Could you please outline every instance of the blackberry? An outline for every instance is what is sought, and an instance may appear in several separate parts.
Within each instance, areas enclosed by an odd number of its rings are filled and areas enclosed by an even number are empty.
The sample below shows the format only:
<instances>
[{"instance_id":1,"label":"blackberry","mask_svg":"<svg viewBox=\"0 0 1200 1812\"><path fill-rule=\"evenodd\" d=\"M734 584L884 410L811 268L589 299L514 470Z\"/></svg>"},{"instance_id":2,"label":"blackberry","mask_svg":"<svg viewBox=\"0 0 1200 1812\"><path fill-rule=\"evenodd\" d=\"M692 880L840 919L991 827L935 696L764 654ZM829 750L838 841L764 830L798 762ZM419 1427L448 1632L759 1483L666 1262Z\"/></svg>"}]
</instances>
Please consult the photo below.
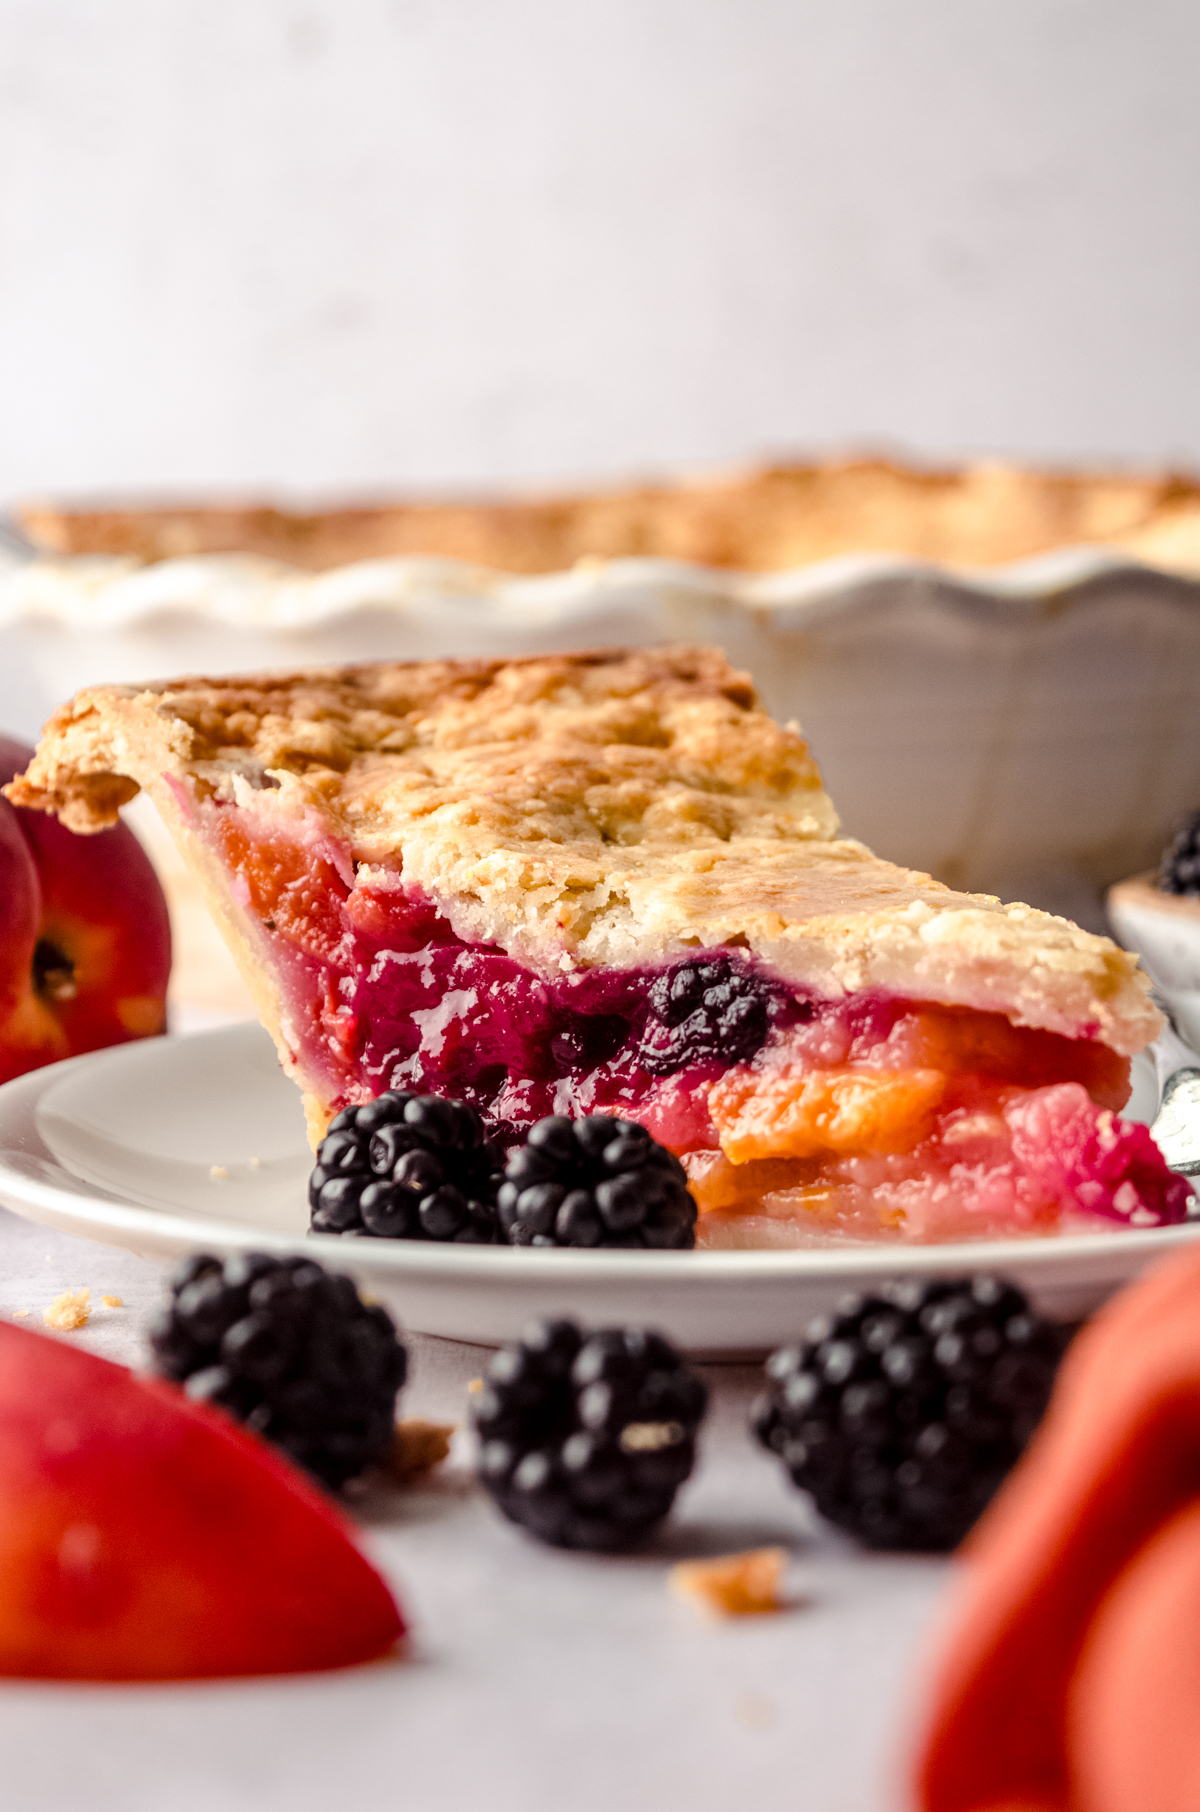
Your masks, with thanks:
<instances>
[{"instance_id":1,"label":"blackberry","mask_svg":"<svg viewBox=\"0 0 1200 1812\"><path fill-rule=\"evenodd\" d=\"M769 1028L772 990L756 973L726 957L712 955L684 961L657 976L647 993L650 1014L638 1048L638 1063L653 1076L666 1076L688 1067L718 1061L728 1064L749 1060L764 1044Z\"/></svg>"},{"instance_id":2,"label":"blackberry","mask_svg":"<svg viewBox=\"0 0 1200 1812\"><path fill-rule=\"evenodd\" d=\"M1200 897L1200 811L1189 817L1163 854L1157 880L1160 889L1171 894Z\"/></svg>"},{"instance_id":3,"label":"blackberry","mask_svg":"<svg viewBox=\"0 0 1200 1812\"><path fill-rule=\"evenodd\" d=\"M497 1239L496 1192L499 1182L499 1159L476 1112L467 1104L438 1097L389 1092L363 1105L344 1110L333 1119L317 1151L317 1163L308 1184L312 1229L316 1232L468 1243L492 1243Z\"/></svg>"},{"instance_id":4,"label":"blackberry","mask_svg":"<svg viewBox=\"0 0 1200 1812\"><path fill-rule=\"evenodd\" d=\"M480 1441L478 1477L505 1516L547 1543L566 1548L608 1550L630 1545L668 1515L678 1488L694 1468L696 1433L707 1403L706 1387L663 1336L637 1329L605 1329L587 1334L569 1320L533 1322L518 1342L497 1352L470 1413Z\"/></svg>"},{"instance_id":5,"label":"blackberry","mask_svg":"<svg viewBox=\"0 0 1200 1812\"><path fill-rule=\"evenodd\" d=\"M1023 1450L1045 1410L1066 1339L1063 1329L1033 1314L1021 1290L987 1275L961 1280L887 1285L877 1296L846 1298L834 1314L811 1323L803 1345L778 1350L766 1365L770 1388L754 1404L751 1423L759 1440L782 1459L796 1485L810 1492L822 1517L874 1548L947 1552L965 1536Z\"/></svg>"},{"instance_id":6,"label":"blackberry","mask_svg":"<svg viewBox=\"0 0 1200 1812\"><path fill-rule=\"evenodd\" d=\"M531 1127L525 1143L510 1153L498 1195L499 1219L504 1234L513 1245L596 1247L681 1248L695 1246L696 1210L681 1163L637 1123L602 1114L573 1120L563 1116L548 1116Z\"/></svg>"},{"instance_id":7,"label":"blackberry","mask_svg":"<svg viewBox=\"0 0 1200 1812\"><path fill-rule=\"evenodd\" d=\"M405 1379L408 1359L385 1309L363 1303L349 1277L329 1273L311 1259L248 1253L224 1261L204 1253L187 1260L173 1278L171 1303L151 1332L151 1346L160 1373L183 1384L190 1397L218 1405L326 1484L335 1488L385 1456L393 1436L396 1396Z\"/></svg>"}]
</instances>

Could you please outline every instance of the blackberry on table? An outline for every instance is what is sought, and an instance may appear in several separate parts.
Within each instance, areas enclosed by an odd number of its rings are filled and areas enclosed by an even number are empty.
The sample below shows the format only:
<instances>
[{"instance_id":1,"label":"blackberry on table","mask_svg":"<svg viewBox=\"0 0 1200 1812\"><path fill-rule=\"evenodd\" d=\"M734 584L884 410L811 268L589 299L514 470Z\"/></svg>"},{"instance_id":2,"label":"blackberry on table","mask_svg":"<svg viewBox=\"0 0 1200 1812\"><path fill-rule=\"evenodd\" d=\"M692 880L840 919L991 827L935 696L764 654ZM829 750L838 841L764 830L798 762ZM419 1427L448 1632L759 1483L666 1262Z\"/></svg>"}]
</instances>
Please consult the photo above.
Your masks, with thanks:
<instances>
[{"instance_id":1,"label":"blackberry on table","mask_svg":"<svg viewBox=\"0 0 1200 1812\"><path fill-rule=\"evenodd\" d=\"M749 1060L764 1043L769 1029L772 990L756 973L724 956L709 955L683 961L657 976L648 992L650 1015L638 1049L638 1062L652 1075L665 1076L692 1066L717 1061L728 1064Z\"/></svg>"},{"instance_id":2,"label":"blackberry on table","mask_svg":"<svg viewBox=\"0 0 1200 1812\"><path fill-rule=\"evenodd\" d=\"M682 1165L639 1124L604 1114L573 1120L563 1116L548 1116L531 1127L525 1143L510 1153L497 1200L502 1233L514 1245L680 1249L694 1246L697 1213Z\"/></svg>"},{"instance_id":3,"label":"blackberry on table","mask_svg":"<svg viewBox=\"0 0 1200 1812\"><path fill-rule=\"evenodd\" d=\"M173 1278L171 1303L150 1335L158 1371L184 1385L188 1396L220 1406L330 1487L337 1487L386 1456L393 1437L396 1395L406 1379L407 1358L390 1317L381 1306L364 1304L349 1278L328 1272L311 1259L246 1253L224 1261L204 1253L187 1260Z\"/></svg>"},{"instance_id":4,"label":"blackberry on table","mask_svg":"<svg viewBox=\"0 0 1200 1812\"><path fill-rule=\"evenodd\" d=\"M389 1092L365 1104L345 1110L335 1116L319 1146L309 1185L312 1230L317 1232L464 1243L492 1243L497 1239L496 1195L500 1162L477 1113L467 1104L438 1097Z\"/></svg>"},{"instance_id":5,"label":"blackberry on table","mask_svg":"<svg viewBox=\"0 0 1200 1812\"><path fill-rule=\"evenodd\" d=\"M1173 894L1200 897L1200 811L1191 815L1164 852L1157 879L1160 890Z\"/></svg>"},{"instance_id":6,"label":"blackberry on table","mask_svg":"<svg viewBox=\"0 0 1200 1812\"><path fill-rule=\"evenodd\" d=\"M760 1442L781 1457L795 1484L811 1494L822 1517L874 1548L948 1552L966 1535L1022 1452L1046 1408L1067 1337L1060 1327L1034 1314L1020 1289L988 1275L964 1279L886 1285L878 1295L846 1298L833 1315L812 1322L801 1345L777 1350L767 1364L768 1389L754 1404L751 1423Z\"/></svg>"},{"instance_id":7,"label":"blackberry on table","mask_svg":"<svg viewBox=\"0 0 1200 1812\"><path fill-rule=\"evenodd\" d=\"M639 1329L604 1329L588 1334L568 1319L530 1323L519 1342L495 1354L471 1412L480 1443L478 1477L505 1516L547 1543L566 1548L612 1550L635 1542L669 1514L677 1490L694 1467L696 1433L706 1408L707 1388L664 1337Z\"/></svg>"}]
</instances>

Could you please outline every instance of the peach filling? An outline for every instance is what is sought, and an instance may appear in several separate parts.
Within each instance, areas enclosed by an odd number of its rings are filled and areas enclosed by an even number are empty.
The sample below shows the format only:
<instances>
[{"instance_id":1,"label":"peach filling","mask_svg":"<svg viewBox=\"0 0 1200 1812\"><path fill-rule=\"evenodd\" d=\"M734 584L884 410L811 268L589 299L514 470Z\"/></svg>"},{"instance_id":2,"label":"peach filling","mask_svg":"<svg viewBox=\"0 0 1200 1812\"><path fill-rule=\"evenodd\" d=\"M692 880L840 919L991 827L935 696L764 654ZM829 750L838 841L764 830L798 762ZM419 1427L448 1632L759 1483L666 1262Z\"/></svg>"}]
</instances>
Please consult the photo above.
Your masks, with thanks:
<instances>
[{"instance_id":1,"label":"peach filling","mask_svg":"<svg viewBox=\"0 0 1200 1812\"><path fill-rule=\"evenodd\" d=\"M327 1114L394 1088L454 1096L475 1105L503 1144L547 1113L608 1113L638 1120L684 1159L700 1210L700 1244L789 1244L844 1237L932 1240L976 1234L1051 1231L1078 1217L1147 1226L1183 1218L1190 1191L1165 1165L1146 1129L1115 1118L1129 1093L1129 1063L1097 1041L1015 1026L1001 1015L866 992L840 1000L818 998L731 949L679 952L657 968L536 972L499 948L464 941L431 901L405 885L398 869L359 866L328 838L266 834L254 811L211 802L199 807L199 820L230 873L233 892L258 930L259 955L274 974L296 1073Z\"/></svg>"},{"instance_id":2,"label":"peach filling","mask_svg":"<svg viewBox=\"0 0 1200 1812\"><path fill-rule=\"evenodd\" d=\"M707 1096L718 1147L684 1156L701 1214L701 1245L793 1244L826 1238L897 1236L915 1240L1053 1231L1073 1222L1103 1221L1150 1226L1184 1217L1189 1187L1168 1171L1146 1128L1119 1120L1114 1111L1128 1096L1127 1067L1101 1046L1076 1041L1074 1075L1068 1073L1050 1035L1022 1031L994 1015L906 1002L886 1038L871 1048L836 1050L804 1027L716 1081ZM831 1054L850 1059L839 1064L821 1062Z\"/></svg>"}]
</instances>

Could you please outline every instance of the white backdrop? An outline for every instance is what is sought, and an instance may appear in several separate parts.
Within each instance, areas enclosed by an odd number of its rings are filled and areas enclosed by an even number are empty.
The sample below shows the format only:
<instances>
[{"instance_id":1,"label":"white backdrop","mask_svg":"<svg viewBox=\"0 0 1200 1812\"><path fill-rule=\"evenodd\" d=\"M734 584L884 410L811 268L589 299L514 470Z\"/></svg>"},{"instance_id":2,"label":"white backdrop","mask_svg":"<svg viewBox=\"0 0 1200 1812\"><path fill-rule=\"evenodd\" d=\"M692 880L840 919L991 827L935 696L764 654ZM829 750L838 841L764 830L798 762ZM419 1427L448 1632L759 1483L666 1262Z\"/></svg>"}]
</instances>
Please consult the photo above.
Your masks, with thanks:
<instances>
[{"instance_id":1,"label":"white backdrop","mask_svg":"<svg viewBox=\"0 0 1200 1812\"><path fill-rule=\"evenodd\" d=\"M606 477L780 451L891 444L935 456L985 450L1044 457L1200 462L1200 7L1190 0L584 0L0 0L0 499L28 492L256 486L296 492Z\"/></svg>"}]
</instances>

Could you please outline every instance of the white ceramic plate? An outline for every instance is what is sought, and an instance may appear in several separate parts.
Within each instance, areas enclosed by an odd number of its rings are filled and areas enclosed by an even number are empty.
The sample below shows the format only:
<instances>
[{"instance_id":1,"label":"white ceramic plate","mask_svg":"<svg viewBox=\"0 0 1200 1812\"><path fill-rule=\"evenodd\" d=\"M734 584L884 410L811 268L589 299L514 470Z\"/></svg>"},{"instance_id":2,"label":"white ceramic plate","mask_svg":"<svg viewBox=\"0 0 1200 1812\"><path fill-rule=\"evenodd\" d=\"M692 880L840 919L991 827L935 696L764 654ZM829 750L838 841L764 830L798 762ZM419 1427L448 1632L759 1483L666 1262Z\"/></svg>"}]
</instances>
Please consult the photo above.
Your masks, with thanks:
<instances>
[{"instance_id":1,"label":"white ceramic plate","mask_svg":"<svg viewBox=\"0 0 1200 1812\"><path fill-rule=\"evenodd\" d=\"M280 1071L270 1039L259 1027L245 1023L207 1033L133 1044L38 1070L0 1088L0 1202L29 1218L166 1263L194 1250L306 1252L349 1274L414 1330L490 1345L510 1337L533 1315L570 1313L591 1324L629 1322L658 1326L693 1354L758 1354L800 1334L807 1320L844 1293L898 1275L998 1270L1020 1282L1047 1311L1068 1319L1083 1314L1159 1257L1197 1237L1200 1226L1085 1236L917 1247L866 1245L803 1251L650 1253L553 1251L342 1239L308 1235L305 1185L311 1165L297 1091ZM1150 1118L1158 1107L1152 1064L1139 1073L1140 1117Z\"/></svg>"}]
</instances>

